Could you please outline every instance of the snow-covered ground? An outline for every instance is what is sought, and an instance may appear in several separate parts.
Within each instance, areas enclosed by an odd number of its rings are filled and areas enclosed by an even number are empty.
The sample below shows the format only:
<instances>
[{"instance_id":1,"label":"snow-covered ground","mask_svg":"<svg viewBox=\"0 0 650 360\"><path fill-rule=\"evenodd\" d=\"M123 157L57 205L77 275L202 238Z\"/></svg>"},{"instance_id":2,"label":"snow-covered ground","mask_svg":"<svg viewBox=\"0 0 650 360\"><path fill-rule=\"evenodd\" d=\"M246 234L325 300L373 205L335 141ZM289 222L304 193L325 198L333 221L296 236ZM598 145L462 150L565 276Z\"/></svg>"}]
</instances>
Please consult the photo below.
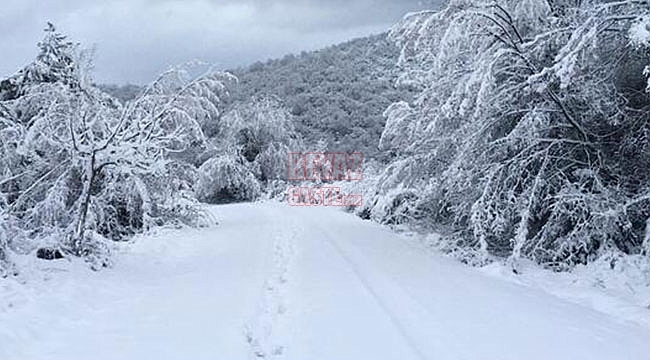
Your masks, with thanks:
<instances>
[{"instance_id":1,"label":"snow-covered ground","mask_svg":"<svg viewBox=\"0 0 650 360\"><path fill-rule=\"evenodd\" d=\"M92 273L81 263L65 261L47 262L24 259L34 270L24 285L13 279L0 281L0 360L58 359L63 360L175 359L184 360L215 359L377 360L384 359L499 359L587 360L650 359L650 326L625 316L612 316L589 305L567 301L541 287L505 279L494 271L476 270L424 250L417 242L334 209L291 207L274 202L213 207L221 225L207 230L167 230L145 236L117 249L114 268Z\"/></svg>"}]
</instances>

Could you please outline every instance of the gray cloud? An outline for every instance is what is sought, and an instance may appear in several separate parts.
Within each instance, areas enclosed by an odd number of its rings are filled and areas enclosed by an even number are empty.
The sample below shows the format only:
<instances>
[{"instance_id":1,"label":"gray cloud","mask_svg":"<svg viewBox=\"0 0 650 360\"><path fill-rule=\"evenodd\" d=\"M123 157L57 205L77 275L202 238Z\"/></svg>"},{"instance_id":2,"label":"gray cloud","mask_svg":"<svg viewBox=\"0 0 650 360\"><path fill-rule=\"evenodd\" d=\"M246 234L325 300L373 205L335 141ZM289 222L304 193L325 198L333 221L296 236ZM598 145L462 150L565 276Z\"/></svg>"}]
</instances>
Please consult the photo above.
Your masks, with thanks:
<instances>
[{"instance_id":1,"label":"gray cloud","mask_svg":"<svg viewBox=\"0 0 650 360\"><path fill-rule=\"evenodd\" d=\"M65 0L48 1L24 0L0 5L0 77L14 72L33 58L46 21L53 21L60 30L85 46L96 46L95 76L98 81L121 83L131 82L142 83L152 80L154 76L170 66L194 59L210 62L221 68L229 68L294 52L314 49L352 38L386 30L407 12L418 10L426 6L421 0L220 0L107 0L103 1Z\"/></svg>"}]
</instances>

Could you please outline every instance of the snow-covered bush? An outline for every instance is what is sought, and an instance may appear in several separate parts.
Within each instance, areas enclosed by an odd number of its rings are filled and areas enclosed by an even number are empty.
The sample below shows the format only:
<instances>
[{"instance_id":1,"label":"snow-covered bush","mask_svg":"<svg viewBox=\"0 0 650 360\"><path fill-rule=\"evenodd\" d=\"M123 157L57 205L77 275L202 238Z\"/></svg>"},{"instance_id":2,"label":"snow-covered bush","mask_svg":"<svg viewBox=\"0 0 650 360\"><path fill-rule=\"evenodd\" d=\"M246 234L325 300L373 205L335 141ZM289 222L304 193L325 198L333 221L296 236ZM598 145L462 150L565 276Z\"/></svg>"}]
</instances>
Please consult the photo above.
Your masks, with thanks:
<instances>
[{"instance_id":1,"label":"snow-covered bush","mask_svg":"<svg viewBox=\"0 0 650 360\"><path fill-rule=\"evenodd\" d=\"M197 191L201 200L213 203L236 201L255 200L264 192L276 192L280 182L286 181L286 161L289 152L300 152L303 148L302 142L294 129L292 116L278 99L271 97L254 98L246 102L233 104L231 110L220 117L217 123L212 125L213 136L211 140L213 157L200 167Z\"/></svg>"},{"instance_id":2,"label":"snow-covered bush","mask_svg":"<svg viewBox=\"0 0 650 360\"><path fill-rule=\"evenodd\" d=\"M205 162L199 169L199 178L196 187L197 196L202 201L210 203L224 203L240 201L249 201L257 199L261 193L260 184L248 167L235 157L226 155L214 157Z\"/></svg>"},{"instance_id":3,"label":"snow-covered bush","mask_svg":"<svg viewBox=\"0 0 650 360\"><path fill-rule=\"evenodd\" d=\"M440 12L423 12L411 15L392 30L391 36L402 48L399 65L404 71L398 82L423 90L413 104L397 103L386 111L387 121L380 146L397 157L379 178L373 199L368 199L372 216L383 222L403 221L444 231L446 243L469 249L486 259L492 256L508 257L516 267L517 258L526 257L559 268L587 262L612 249L628 253L641 253L650 205L650 172L647 112L650 102L647 92L647 48L643 47L644 22L650 11L645 1L587 2L532 0L498 2L475 0L453 0Z\"/></svg>"}]
</instances>

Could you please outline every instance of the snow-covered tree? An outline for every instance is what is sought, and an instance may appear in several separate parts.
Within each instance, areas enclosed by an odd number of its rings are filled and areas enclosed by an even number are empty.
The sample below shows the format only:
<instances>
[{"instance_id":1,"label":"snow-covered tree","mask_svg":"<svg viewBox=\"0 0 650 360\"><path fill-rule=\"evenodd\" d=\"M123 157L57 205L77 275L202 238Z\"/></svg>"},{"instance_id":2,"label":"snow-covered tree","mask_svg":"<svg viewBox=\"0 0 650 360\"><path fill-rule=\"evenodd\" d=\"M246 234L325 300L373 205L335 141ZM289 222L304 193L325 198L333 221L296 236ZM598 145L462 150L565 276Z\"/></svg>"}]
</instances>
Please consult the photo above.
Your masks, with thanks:
<instances>
[{"instance_id":1,"label":"snow-covered tree","mask_svg":"<svg viewBox=\"0 0 650 360\"><path fill-rule=\"evenodd\" d=\"M390 33L402 48L399 65L404 71L398 82L423 90L413 104L394 104L386 113L388 118L381 145L398 155L370 193L369 209L378 221L405 221L445 231L449 250L470 248L474 261L483 262L490 255L509 257L514 264L522 256L554 267L586 262L610 248L629 253L640 252L650 205L648 201L648 173L647 112L650 103L646 90L647 49L630 43L643 43L644 22L650 10L646 1L557 1L535 0L494 2L490 1L454 0L439 12L426 11L409 16Z\"/></svg>"},{"instance_id":2,"label":"snow-covered tree","mask_svg":"<svg viewBox=\"0 0 650 360\"><path fill-rule=\"evenodd\" d=\"M54 83L58 82L67 86L74 87L78 86L79 76L78 45L67 40L67 37L58 32L53 24L48 23L45 32L45 37L38 45L39 49L39 53L36 60L13 76L0 82L0 100L11 100L23 95L27 89L34 84L41 83Z\"/></svg>"},{"instance_id":3,"label":"snow-covered tree","mask_svg":"<svg viewBox=\"0 0 650 360\"><path fill-rule=\"evenodd\" d=\"M220 116L222 100L228 95L227 86L235 79L227 73L210 73L192 80L183 69L174 69L164 73L137 98L125 105L94 87L88 71L90 63L50 25L43 42L39 44L41 51L35 62L4 83L13 88L0 104L0 135L3 140L1 151L6 155L0 165L3 171L0 186L3 213L15 219L14 231L22 230L30 245L24 245L25 249L48 245L67 253L86 257L94 267L108 264L105 242L109 239L118 240L153 226L178 221L200 226L202 215L191 188L196 180L196 168L175 156L205 142L202 124Z\"/></svg>"}]
</instances>

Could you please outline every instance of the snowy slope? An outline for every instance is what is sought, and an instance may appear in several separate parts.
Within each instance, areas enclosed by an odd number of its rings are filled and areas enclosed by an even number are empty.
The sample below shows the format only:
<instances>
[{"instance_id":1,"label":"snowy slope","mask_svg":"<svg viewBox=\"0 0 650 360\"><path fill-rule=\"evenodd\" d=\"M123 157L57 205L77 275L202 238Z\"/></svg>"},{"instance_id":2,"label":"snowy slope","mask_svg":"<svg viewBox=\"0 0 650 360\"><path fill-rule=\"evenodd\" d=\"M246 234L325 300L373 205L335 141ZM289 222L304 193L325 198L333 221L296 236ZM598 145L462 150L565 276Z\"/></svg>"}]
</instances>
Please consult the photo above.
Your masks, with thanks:
<instances>
[{"instance_id":1,"label":"snowy slope","mask_svg":"<svg viewBox=\"0 0 650 360\"><path fill-rule=\"evenodd\" d=\"M650 359L650 329L568 302L540 290L490 276L447 259L430 255L409 241L381 227L332 209L292 207L274 203L217 206L213 209L221 224L213 229L170 231L144 237L119 251L114 268L98 273L88 272L81 264L65 262L35 263L45 276L22 285L9 281L0 282L0 360L25 359L113 359L294 359L298 360L421 359L591 359Z\"/></svg>"}]
</instances>

